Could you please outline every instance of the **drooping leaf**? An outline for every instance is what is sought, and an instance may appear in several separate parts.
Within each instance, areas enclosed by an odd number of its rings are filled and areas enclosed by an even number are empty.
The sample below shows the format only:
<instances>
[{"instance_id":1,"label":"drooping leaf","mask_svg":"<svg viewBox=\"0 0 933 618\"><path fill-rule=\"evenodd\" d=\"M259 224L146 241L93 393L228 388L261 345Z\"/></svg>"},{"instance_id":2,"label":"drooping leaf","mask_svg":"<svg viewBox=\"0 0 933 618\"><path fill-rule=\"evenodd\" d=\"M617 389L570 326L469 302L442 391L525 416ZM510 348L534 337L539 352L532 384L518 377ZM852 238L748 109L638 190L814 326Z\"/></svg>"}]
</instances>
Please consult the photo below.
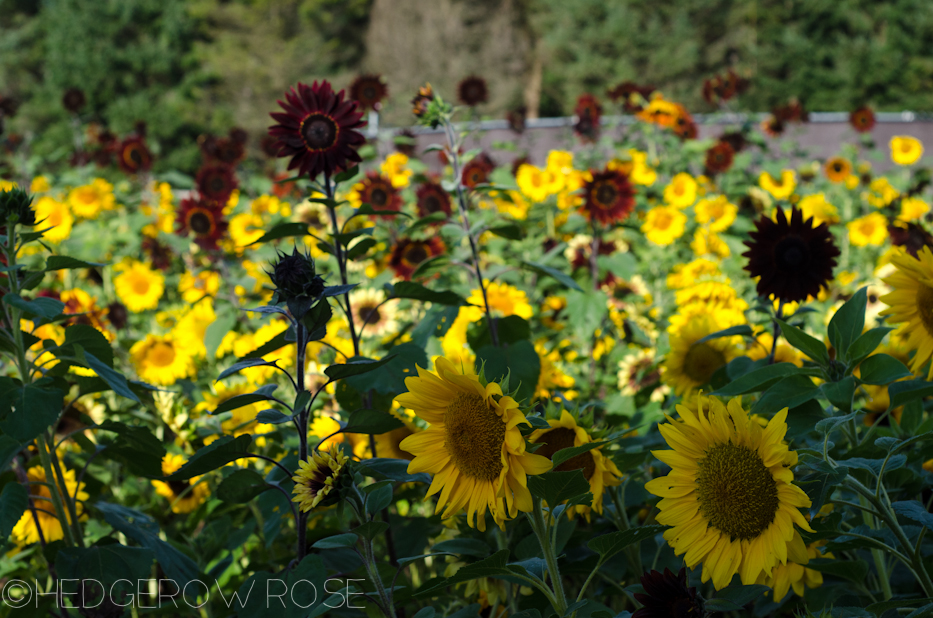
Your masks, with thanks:
<instances>
[{"instance_id":1,"label":"drooping leaf","mask_svg":"<svg viewBox=\"0 0 933 618\"><path fill-rule=\"evenodd\" d=\"M217 439L209 445L199 450L178 470L164 479L168 481L183 481L216 469L231 462L244 457L249 454L248 450L253 438L249 435L243 435L235 437L227 435Z\"/></svg>"},{"instance_id":2,"label":"drooping leaf","mask_svg":"<svg viewBox=\"0 0 933 618\"><path fill-rule=\"evenodd\" d=\"M378 361L359 357L350 359L344 364L331 365L324 370L325 374L332 380L337 380L368 373L375 370L391 361L394 357L390 355Z\"/></svg>"},{"instance_id":3,"label":"drooping leaf","mask_svg":"<svg viewBox=\"0 0 933 618\"><path fill-rule=\"evenodd\" d=\"M434 291L418 283L410 281L401 281L393 285L392 297L399 299L409 299L416 300L444 305L459 306L468 303L462 297L455 293L450 291Z\"/></svg>"},{"instance_id":4,"label":"drooping leaf","mask_svg":"<svg viewBox=\"0 0 933 618\"><path fill-rule=\"evenodd\" d=\"M845 360L849 360L849 346L863 333L867 300L867 288L863 287L856 292L834 315L829 324L827 332L831 343L835 349L838 357Z\"/></svg>"},{"instance_id":5,"label":"drooping leaf","mask_svg":"<svg viewBox=\"0 0 933 618\"><path fill-rule=\"evenodd\" d=\"M377 435L386 433L404 426L397 418L388 413L375 410L365 409L356 411L351 414L347 425L341 432L346 433L371 434Z\"/></svg>"},{"instance_id":6,"label":"drooping leaf","mask_svg":"<svg viewBox=\"0 0 933 618\"><path fill-rule=\"evenodd\" d=\"M805 354L820 365L828 365L830 360L826 346L820 341L809 335L800 329L787 323L782 320L776 320L778 323L784 336L791 345Z\"/></svg>"},{"instance_id":7,"label":"drooping leaf","mask_svg":"<svg viewBox=\"0 0 933 618\"><path fill-rule=\"evenodd\" d=\"M25 317L35 316L47 320L52 320L61 314L65 305L59 300L47 297L39 297L31 301L27 301L20 296L11 292L3 295L2 302L10 306L21 310L25 313Z\"/></svg>"},{"instance_id":8,"label":"drooping leaf","mask_svg":"<svg viewBox=\"0 0 933 618\"><path fill-rule=\"evenodd\" d=\"M37 437L57 420L63 409L64 395L62 391L54 388L47 389L33 384L16 387L0 394L0 432L22 444L27 444Z\"/></svg>"},{"instance_id":9,"label":"drooping leaf","mask_svg":"<svg viewBox=\"0 0 933 618\"><path fill-rule=\"evenodd\" d=\"M308 224L301 222L289 222L278 224L258 239L246 246L264 243L288 237L299 237L308 235Z\"/></svg>"},{"instance_id":10,"label":"drooping leaf","mask_svg":"<svg viewBox=\"0 0 933 618\"><path fill-rule=\"evenodd\" d=\"M522 261L522 265L532 270L551 277L555 279L566 287L583 293L583 290L575 280L571 276L556 268L532 261Z\"/></svg>"},{"instance_id":11,"label":"drooping leaf","mask_svg":"<svg viewBox=\"0 0 933 618\"><path fill-rule=\"evenodd\" d=\"M651 538L666 531L665 526L652 525L639 527L598 536L587 543L588 547L599 554L601 560L606 561L629 546Z\"/></svg>"},{"instance_id":12,"label":"drooping leaf","mask_svg":"<svg viewBox=\"0 0 933 618\"><path fill-rule=\"evenodd\" d=\"M28 493L23 485L17 482L6 482L0 495L0 537L7 538L11 535L13 529L21 518L28 506Z\"/></svg>"},{"instance_id":13,"label":"drooping leaf","mask_svg":"<svg viewBox=\"0 0 933 618\"><path fill-rule=\"evenodd\" d=\"M115 543L98 542L95 546L84 548L71 547L59 550L55 563L59 578L63 579L96 580L109 589L117 580L128 580L134 584L140 579L148 579L151 565L155 557L154 551L146 548L129 547ZM131 594L135 594L135 586L126 588Z\"/></svg>"},{"instance_id":14,"label":"drooping leaf","mask_svg":"<svg viewBox=\"0 0 933 618\"><path fill-rule=\"evenodd\" d=\"M225 478L216 489L216 496L225 502L235 504L245 504L258 495L271 488L259 474L253 470L244 468L237 470Z\"/></svg>"}]
</instances>

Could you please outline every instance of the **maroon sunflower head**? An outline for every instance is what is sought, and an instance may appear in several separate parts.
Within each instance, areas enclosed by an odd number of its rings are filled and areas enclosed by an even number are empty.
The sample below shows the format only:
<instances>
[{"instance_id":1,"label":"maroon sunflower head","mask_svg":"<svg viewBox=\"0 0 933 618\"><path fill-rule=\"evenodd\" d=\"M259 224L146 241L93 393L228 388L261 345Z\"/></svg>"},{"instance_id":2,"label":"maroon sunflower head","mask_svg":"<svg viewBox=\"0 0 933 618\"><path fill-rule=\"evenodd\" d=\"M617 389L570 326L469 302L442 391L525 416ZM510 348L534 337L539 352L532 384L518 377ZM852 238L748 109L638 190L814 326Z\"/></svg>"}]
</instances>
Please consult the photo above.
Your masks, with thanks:
<instances>
[{"instance_id":1,"label":"maroon sunflower head","mask_svg":"<svg viewBox=\"0 0 933 618\"><path fill-rule=\"evenodd\" d=\"M737 153L743 150L747 144L747 141L743 133L739 131L733 131L722 134L719 139L720 142L727 143L731 146L734 153Z\"/></svg>"},{"instance_id":2,"label":"maroon sunflower head","mask_svg":"<svg viewBox=\"0 0 933 618\"><path fill-rule=\"evenodd\" d=\"M227 223L222 212L222 204L209 201L203 198L188 198L181 201L176 218L176 233L181 236L192 235L195 243L207 250L214 250L218 248L218 242L223 236L227 229Z\"/></svg>"},{"instance_id":3,"label":"maroon sunflower head","mask_svg":"<svg viewBox=\"0 0 933 618\"><path fill-rule=\"evenodd\" d=\"M401 210L403 203L401 195L388 178L374 171L369 171L357 190L362 204L369 204L374 210L381 211L391 210L397 212ZM384 215L380 218L389 218Z\"/></svg>"},{"instance_id":4,"label":"maroon sunflower head","mask_svg":"<svg viewBox=\"0 0 933 618\"><path fill-rule=\"evenodd\" d=\"M524 105L509 111L506 117L509 127L512 131L519 134L523 133L526 127L527 113L527 109Z\"/></svg>"},{"instance_id":5,"label":"maroon sunflower head","mask_svg":"<svg viewBox=\"0 0 933 618\"><path fill-rule=\"evenodd\" d=\"M344 91L335 94L328 81L315 82L311 86L301 83L287 93L284 100L278 102L284 111L270 114L279 124L270 127L269 134L278 139L279 156L291 158L288 166L289 170L297 168L301 174L306 174L313 179L322 173L329 175L345 170L351 164L362 161L356 149L365 143L365 138L357 129L366 125L356 102L344 99Z\"/></svg>"},{"instance_id":6,"label":"maroon sunflower head","mask_svg":"<svg viewBox=\"0 0 933 618\"><path fill-rule=\"evenodd\" d=\"M479 185L488 183L490 174L495 168L495 164L489 156L485 153L481 153L472 159L463 167L462 174L462 183L465 187L474 188Z\"/></svg>"},{"instance_id":7,"label":"maroon sunflower head","mask_svg":"<svg viewBox=\"0 0 933 618\"><path fill-rule=\"evenodd\" d=\"M83 91L78 88L70 88L65 91L62 100L62 104L66 110L76 115L86 104L86 97Z\"/></svg>"},{"instance_id":8,"label":"maroon sunflower head","mask_svg":"<svg viewBox=\"0 0 933 618\"><path fill-rule=\"evenodd\" d=\"M855 130L862 133L871 131L874 126L876 121L874 113L868 106L863 106L850 113L850 124Z\"/></svg>"},{"instance_id":9,"label":"maroon sunflower head","mask_svg":"<svg viewBox=\"0 0 933 618\"><path fill-rule=\"evenodd\" d=\"M761 127L765 134L771 137L777 137L784 133L785 127L785 122L776 115L772 115L761 122Z\"/></svg>"},{"instance_id":10,"label":"maroon sunflower head","mask_svg":"<svg viewBox=\"0 0 933 618\"><path fill-rule=\"evenodd\" d=\"M633 614L631 618L699 618L704 614L702 600L698 598L696 588L687 586L686 568L682 568L676 575L667 568L664 573L652 570L641 577L641 582L646 594L637 593L633 596L643 606Z\"/></svg>"},{"instance_id":11,"label":"maroon sunflower head","mask_svg":"<svg viewBox=\"0 0 933 618\"><path fill-rule=\"evenodd\" d=\"M139 136L130 136L123 140L116 149L117 160L120 167L126 172L131 174L147 170L151 167L152 161L151 153L147 147L143 138Z\"/></svg>"},{"instance_id":12,"label":"maroon sunflower head","mask_svg":"<svg viewBox=\"0 0 933 618\"><path fill-rule=\"evenodd\" d=\"M398 277L408 280L419 265L426 260L446 252L446 246L438 236L433 236L425 240L415 240L408 238L400 238L394 246L390 257L389 264Z\"/></svg>"},{"instance_id":13,"label":"maroon sunflower head","mask_svg":"<svg viewBox=\"0 0 933 618\"><path fill-rule=\"evenodd\" d=\"M756 223L756 230L749 233L751 240L744 243L749 249L741 255L749 259L745 269L753 277L758 277L757 290L759 296L766 298L772 296L790 303L804 301L811 296L817 296L821 288L830 280L840 252L834 244L832 235L826 223L814 226L812 218L805 220L802 211L794 207L789 221L782 208L777 209L776 221L766 216L761 216Z\"/></svg>"},{"instance_id":14,"label":"maroon sunflower head","mask_svg":"<svg viewBox=\"0 0 933 618\"><path fill-rule=\"evenodd\" d=\"M199 191L207 200L221 204L226 204L234 190L238 187L238 182L232 169L225 165L215 164L205 166L199 171L196 177L196 183Z\"/></svg>"},{"instance_id":15,"label":"maroon sunflower head","mask_svg":"<svg viewBox=\"0 0 933 618\"><path fill-rule=\"evenodd\" d=\"M684 140L697 138L698 132L698 127L692 116L684 106L678 104L678 113L673 121L672 129L677 136Z\"/></svg>"},{"instance_id":16,"label":"maroon sunflower head","mask_svg":"<svg viewBox=\"0 0 933 618\"><path fill-rule=\"evenodd\" d=\"M466 105L472 107L488 102L488 89L486 81L482 77L471 75L462 80L458 86L458 97L461 102Z\"/></svg>"},{"instance_id":17,"label":"maroon sunflower head","mask_svg":"<svg viewBox=\"0 0 933 618\"><path fill-rule=\"evenodd\" d=\"M626 81L619 84L607 91L607 95L613 102L622 104L623 110L627 113L636 113L642 110L647 100L656 88L652 85L641 86L631 81Z\"/></svg>"},{"instance_id":18,"label":"maroon sunflower head","mask_svg":"<svg viewBox=\"0 0 933 618\"><path fill-rule=\"evenodd\" d=\"M425 217L437 212L442 212L449 216L452 212L450 196L438 183L432 182L425 182L416 190L417 206L419 217Z\"/></svg>"},{"instance_id":19,"label":"maroon sunflower head","mask_svg":"<svg viewBox=\"0 0 933 618\"><path fill-rule=\"evenodd\" d=\"M735 152L730 143L723 141L719 141L707 151L706 155L705 164L706 170L708 174L713 174L725 172L732 166L734 158Z\"/></svg>"},{"instance_id":20,"label":"maroon sunflower head","mask_svg":"<svg viewBox=\"0 0 933 618\"><path fill-rule=\"evenodd\" d=\"M425 85L419 88L418 92L411 102L413 115L419 118L423 117L427 112L428 106L435 97L430 83L426 83Z\"/></svg>"},{"instance_id":21,"label":"maroon sunflower head","mask_svg":"<svg viewBox=\"0 0 933 618\"><path fill-rule=\"evenodd\" d=\"M702 90L702 96L707 103L714 105L718 104L721 97L720 93L721 83L720 77L718 75L711 78L704 80Z\"/></svg>"},{"instance_id":22,"label":"maroon sunflower head","mask_svg":"<svg viewBox=\"0 0 933 618\"><path fill-rule=\"evenodd\" d=\"M382 100L386 98L388 94L388 89L382 77L377 74L364 74L357 77L352 83L349 88L349 98L357 102L361 109L367 109L378 111L381 107Z\"/></svg>"},{"instance_id":23,"label":"maroon sunflower head","mask_svg":"<svg viewBox=\"0 0 933 618\"><path fill-rule=\"evenodd\" d=\"M916 259L920 251L926 246L933 247L933 237L921 226L912 222L907 223L899 222L896 224L892 224L887 227L893 245L902 247Z\"/></svg>"},{"instance_id":24,"label":"maroon sunflower head","mask_svg":"<svg viewBox=\"0 0 933 618\"><path fill-rule=\"evenodd\" d=\"M634 208L634 190L626 174L617 170L606 169L600 172L592 172L593 179L585 184L583 188L584 203L582 207L583 213L588 220L606 224L620 221L626 218Z\"/></svg>"},{"instance_id":25,"label":"maroon sunflower head","mask_svg":"<svg viewBox=\"0 0 933 618\"><path fill-rule=\"evenodd\" d=\"M142 242L142 249L148 256L151 264L156 268L165 271L171 267L173 255L170 247L162 243L155 238L147 237Z\"/></svg>"},{"instance_id":26,"label":"maroon sunflower head","mask_svg":"<svg viewBox=\"0 0 933 618\"><path fill-rule=\"evenodd\" d=\"M585 93L578 98L574 111L576 117L576 121L574 125L574 130L577 135L587 141L593 141L598 138L602 113L602 108L597 98L593 94Z\"/></svg>"},{"instance_id":27,"label":"maroon sunflower head","mask_svg":"<svg viewBox=\"0 0 933 618\"><path fill-rule=\"evenodd\" d=\"M11 97L0 94L0 117L14 118L19 107L19 102Z\"/></svg>"}]
</instances>

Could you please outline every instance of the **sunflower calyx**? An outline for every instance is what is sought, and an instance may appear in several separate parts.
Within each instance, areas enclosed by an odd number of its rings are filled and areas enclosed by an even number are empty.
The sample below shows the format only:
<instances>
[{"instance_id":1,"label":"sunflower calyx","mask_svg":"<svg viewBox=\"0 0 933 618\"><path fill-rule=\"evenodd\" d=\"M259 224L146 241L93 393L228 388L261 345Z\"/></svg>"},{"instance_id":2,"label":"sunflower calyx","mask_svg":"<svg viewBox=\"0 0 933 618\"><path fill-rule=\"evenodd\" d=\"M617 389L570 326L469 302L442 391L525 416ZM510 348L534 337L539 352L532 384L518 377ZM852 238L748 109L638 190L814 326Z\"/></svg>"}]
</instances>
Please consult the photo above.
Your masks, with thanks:
<instances>
[{"instance_id":1,"label":"sunflower calyx","mask_svg":"<svg viewBox=\"0 0 933 618\"><path fill-rule=\"evenodd\" d=\"M268 273L275 287L274 304L285 302L296 319L300 320L311 307L321 296L325 289L324 279L316 274L314 260L307 254L303 254L295 248L292 254L280 253L276 262L274 262L272 271Z\"/></svg>"},{"instance_id":2,"label":"sunflower calyx","mask_svg":"<svg viewBox=\"0 0 933 618\"><path fill-rule=\"evenodd\" d=\"M31 206L33 199L26 191L18 188L14 188L7 191L0 192L0 224L19 224L31 226L36 224L35 213Z\"/></svg>"}]
</instances>

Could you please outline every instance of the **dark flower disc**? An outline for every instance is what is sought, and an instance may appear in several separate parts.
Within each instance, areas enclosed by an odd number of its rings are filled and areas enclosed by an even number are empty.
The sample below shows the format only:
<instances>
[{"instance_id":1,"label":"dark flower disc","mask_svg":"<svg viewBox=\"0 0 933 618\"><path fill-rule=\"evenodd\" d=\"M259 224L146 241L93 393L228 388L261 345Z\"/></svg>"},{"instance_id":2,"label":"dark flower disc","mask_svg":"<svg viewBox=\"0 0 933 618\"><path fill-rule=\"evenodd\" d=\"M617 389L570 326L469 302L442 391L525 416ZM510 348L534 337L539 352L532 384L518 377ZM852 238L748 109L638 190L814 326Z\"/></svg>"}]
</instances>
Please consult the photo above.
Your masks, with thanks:
<instances>
[{"instance_id":1,"label":"dark flower disc","mask_svg":"<svg viewBox=\"0 0 933 618\"><path fill-rule=\"evenodd\" d=\"M365 74L357 77L353 82L349 88L349 98L357 102L362 109L367 109L378 111L381 107L381 101L387 97L388 93L387 86L380 75L372 74Z\"/></svg>"},{"instance_id":2,"label":"dark flower disc","mask_svg":"<svg viewBox=\"0 0 933 618\"><path fill-rule=\"evenodd\" d=\"M593 172L591 181L587 182L583 189L584 203L582 207L583 213L589 220L605 224L621 221L629 215L634 208L634 190L626 174L617 170L606 169L600 172Z\"/></svg>"},{"instance_id":3,"label":"dark flower disc","mask_svg":"<svg viewBox=\"0 0 933 618\"><path fill-rule=\"evenodd\" d=\"M147 147L143 138L138 136L132 136L123 140L117 148L116 153L119 166L127 173L134 173L147 170L151 167L152 161L152 157L150 152Z\"/></svg>"},{"instance_id":4,"label":"dark flower disc","mask_svg":"<svg viewBox=\"0 0 933 618\"><path fill-rule=\"evenodd\" d=\"M426 182L417 189L416 193L418 213L420 217L425 217L437 212L442 212L449 216L452 212L450 196L440 185L434 182Z\"/></svg>"},{"instance_id":5,"label":"dark flower disc","mask_svg":"<svg viewBox=\"0 0 933 618\"><path fill-rule=\"evenodd\" d=\"M641 582L646 594L635 593L635 599L644 606L633 613L632 618L700 618L703 614L702 600L697 597L696 587L687 587L686 569L682 568L676 575L667 568L663 573L653 570L641 576Z\"/></svg>"},{"instance_id":6,"label":"dark flower disc","mask_svg":"<svg viewBox=\"0 0 933 618\"><path fill-rule=\"evenodd\" d=\"M458 86L458 96L460 101L464 104L471 107L488 102L488 87L484 78L477 76L469 76L461 81Z\"/></svg>"},{"instance_id":7,"label":"dark flower disc","mask_svg":"<svg viewBox=\"0 0 933 618\"><path fill-rule=\"evenodd\" d=\"M234 190L238 187L238 182L232 169L225 165L209 165L202 168L196 176L197 187L202 196L213 202L226 204Z\"/></svg>"}]
</instances>

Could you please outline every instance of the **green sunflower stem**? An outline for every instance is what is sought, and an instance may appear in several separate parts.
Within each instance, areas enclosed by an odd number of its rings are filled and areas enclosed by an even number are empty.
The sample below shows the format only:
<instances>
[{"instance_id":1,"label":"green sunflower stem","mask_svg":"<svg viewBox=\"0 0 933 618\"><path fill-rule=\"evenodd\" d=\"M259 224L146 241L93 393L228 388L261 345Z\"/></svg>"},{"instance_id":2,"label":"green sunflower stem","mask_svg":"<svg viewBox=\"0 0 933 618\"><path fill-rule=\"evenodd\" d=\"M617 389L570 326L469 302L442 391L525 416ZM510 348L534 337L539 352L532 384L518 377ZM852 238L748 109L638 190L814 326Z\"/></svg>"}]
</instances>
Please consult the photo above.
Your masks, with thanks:
<instances>
[{"instance_id":1,"label":"green sunflower stem","mask_svg":"<svg viewBox=\"0 0 933 618\"><path fill-rule=\"evenodd\" d=\"M528 515L531 526L540 543L550 577L554 595L555 604L554 608L561 616L565 613L568 606L567 597L564 590L554 546L551 540L543 508L540 499L533 496L533 511Z\"/></svg>"},{"instance_id":2,"label":"green sunflower stem","mask_svg":"<svg viewBox=\"0 0 933 618\"><path fill-rule=\"evenodd\" d=\"M875 548L871 548L871 552L878 575L879 582L884 596L884 600L889 600L893 597L893 593L890 584L888 571L884 553L881 549ZM876 528L874 517L864 509L862 512L863 521L871 528ZM865 496L859 494L859 501L861 505L867 509L869 506L868 501Z\"/></svg>"},{"instance_id":3,"label":"green sunflower stem","mask_svg":"<svg viewBox=\"0 0 933 618\"><path fill-rule=\"evenodd\" d=\"M372 540L368 539L363 539L363 554L365 567L368 575L375 585L376 589L381 601L381 608L384 614L389 618L396 618L396 614L394 610L391 591L387 591L378 572L378 568L374 556L374 552Z\"/></svg>"},{"instance_id":4,"label":"green sunflower stem","mask_svg":"<svg viewBox=\"0 0 933 618\"><path fill-rule=\"evenodd\" d=\"M44 470L46 481L48 484L52 502L57 518L61 525L66 543L68 547L74 547L76 543L73 530L66 515L62 500L61 494L54 473L49 449L48 440L44 434L37 439L37 443L40 460ZM67 489L63 487L65 493L67 493Z\"/></svg>"}]
</instances>

